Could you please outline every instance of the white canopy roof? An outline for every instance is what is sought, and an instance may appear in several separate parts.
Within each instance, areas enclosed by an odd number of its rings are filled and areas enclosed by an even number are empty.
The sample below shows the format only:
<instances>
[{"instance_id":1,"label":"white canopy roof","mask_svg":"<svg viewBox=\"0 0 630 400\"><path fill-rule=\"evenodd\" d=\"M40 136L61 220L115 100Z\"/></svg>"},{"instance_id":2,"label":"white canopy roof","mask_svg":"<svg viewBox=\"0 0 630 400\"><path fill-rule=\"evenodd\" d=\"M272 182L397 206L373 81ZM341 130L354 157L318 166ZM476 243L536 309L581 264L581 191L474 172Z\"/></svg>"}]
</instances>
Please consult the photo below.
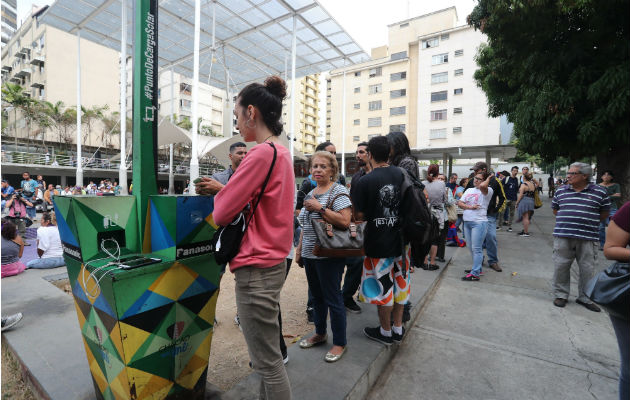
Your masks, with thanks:
<instances>
[{"instance_id":1,"label":"white canopy roof","mask_svg":"<svg viewBox=\"0 0 630 400\"><path fill-rule=\"evenodd\" d=\"M200 35L200 79L210 84L219 88L226 88L226 69L229 70L230 83L238 89L253 81L262 82L268 75L285 73L286 65L290 65L293 24L293 15L296 19L296 77L334 69L368 60L369 56L343 29L316 0L202 0ZM42 16L42 22L74 34L80 29L82 37L119 51L121 36L121 0L56 0ZM194 0L160 0L158 16L159 32L158 41L159 67L164 68L173 67L174 71L188 77L193 76ZM127 15L129 54L131 50L133 30L133 0L127 0ZM214 55L213 50L212 31L213 10L216 17Z\"/></svg>"}]
</instances>

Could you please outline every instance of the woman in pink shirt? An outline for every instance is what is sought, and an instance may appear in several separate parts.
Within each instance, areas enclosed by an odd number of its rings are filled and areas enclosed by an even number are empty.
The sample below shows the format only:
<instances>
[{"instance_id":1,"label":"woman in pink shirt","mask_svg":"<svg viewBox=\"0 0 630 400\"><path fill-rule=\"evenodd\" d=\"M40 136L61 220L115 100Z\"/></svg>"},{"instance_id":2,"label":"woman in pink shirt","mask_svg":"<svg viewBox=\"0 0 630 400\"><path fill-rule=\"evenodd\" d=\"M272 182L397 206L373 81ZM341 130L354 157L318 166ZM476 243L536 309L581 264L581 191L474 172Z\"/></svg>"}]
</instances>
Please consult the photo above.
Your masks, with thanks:
<instances>
[{"instance_id":1,"label":"woman in pink shirt","mask_svg":"<svg viewBox=\"0 0 630 400\"><path fill-rule=\"evenodd\" d=\"M213 219L218 224L224 226L230 223L239 212L256 200L269 170L276 150L276 161L260 202L242 240L239 252L229 263L230 270L235 274L237 311L254 369L262 376L261 397L269 399L291 399L291 390L278 343L279 331L278 317L280 293L285 280L286 258L292 247L295 181L291 156L288 150L279 143L279 137L284 128L280 119L282 113L282 101L286 96L286 84L280 77L272 76L265 80L264 85L254 83L247 86L239 93L235 105L234 114L237 119L237 128L246 142L255 141L259 143L249 151L226 185L214 198ZM197 193L204 192L205 181L197 185Z\"/></svg>"}]
</instances>

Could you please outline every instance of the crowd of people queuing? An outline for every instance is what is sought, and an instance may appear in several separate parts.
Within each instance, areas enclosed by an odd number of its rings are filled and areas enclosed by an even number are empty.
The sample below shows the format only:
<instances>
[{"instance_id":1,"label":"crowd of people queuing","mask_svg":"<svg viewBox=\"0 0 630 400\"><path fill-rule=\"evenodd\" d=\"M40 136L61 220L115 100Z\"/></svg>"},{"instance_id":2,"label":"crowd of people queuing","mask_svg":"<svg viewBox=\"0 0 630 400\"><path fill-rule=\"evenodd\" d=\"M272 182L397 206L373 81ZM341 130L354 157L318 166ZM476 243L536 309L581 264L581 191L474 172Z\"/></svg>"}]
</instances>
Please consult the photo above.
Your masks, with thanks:
<instances>
[{"instance_id":1,"label":"crowd of people queuing","mask_svg":"<svg viewBox=\"0 0 630 400\"><path fill-rule=\"evenodd\" d=\"M268 399L289 399L293 396L284 364L288 361L279 304L280 292L293 261L304 269L308 286L307 319L315 326L314 334L300 341L298 347L305 349L328 344L328 317L333 341L323 360L332 363L341 359L348 349L346 312L359 313L363 311L357 302L376 305L378 325L363 328L364 336L387 346L402 341L405 334L403 323L408 320L411 281L414 268L436 271L445 260L445 245L468 247L471 255L470 268L465 270L462 281L479 281L483 275L484 257L489 268L501 273L496 232L505 226L511 233L514 220L523 224L520 237L528 237L535 208L535 192L542 192L542 180L535 180L527 167L516 167L495 174L485 162L476 162L469 177L446 176L436 163L429 165L424 179L404 133L394 132L359 143L355 151L359 168L348 185L340 171L334 143L321 143L309 161L309 174L297 191L290 152L278 141L283 129L280 119L287 86L281 78L272 75L263 84L253 83L242 89L236 99L234 112L238 129L245 142L257 142L250 150L241 141L230 146L230 166L224 171L199 180L195 185L197 194L214 196L213 221L225 227L244 209L249 219L238 253L228 264L234 275L238 322L247 343L252 368L262 376L261 395ZM592 276L598 246L608 258L628 262L629 202L621 208L619 184L613 183L613 172L605 171L601 185L590 184L592 173L588 164L573 163L567 174L568 184L550 177L548 184L556 221L553 255L555 270L552 281L555 307L565 307L569 293L570 266L574 258L579 264L580 278L577 302L593 312L600 310L583 292L585 284ZM24 248L22 219L32 218L37 191L47 188L41 195L45 202L57 195L116 193L117 185L105 181L82 188L47 187L39 175L35 181L25 172L20 194L2 180L2 206L9 211L2 227L2 276L19 273L27 268L45 268L63 264L53 213L44 213L38 233L38 253L41 258L25 265L19 261ZM407 175L420 182L436 228L423 263L413 266L410 247L399 233L402 221L401 187ZM313 221L322 220L338 229L347 229L353 219L366 222L363 257L316 256L313 252L319 241L313 229ZM627 394L628 346L627 318L611 316L618 337L625 337L625 355L622 359L622 376ZM582 216L585 210L594 216ZM263 171L269 171L267 180Z\"/></svg>"}]
</instances>

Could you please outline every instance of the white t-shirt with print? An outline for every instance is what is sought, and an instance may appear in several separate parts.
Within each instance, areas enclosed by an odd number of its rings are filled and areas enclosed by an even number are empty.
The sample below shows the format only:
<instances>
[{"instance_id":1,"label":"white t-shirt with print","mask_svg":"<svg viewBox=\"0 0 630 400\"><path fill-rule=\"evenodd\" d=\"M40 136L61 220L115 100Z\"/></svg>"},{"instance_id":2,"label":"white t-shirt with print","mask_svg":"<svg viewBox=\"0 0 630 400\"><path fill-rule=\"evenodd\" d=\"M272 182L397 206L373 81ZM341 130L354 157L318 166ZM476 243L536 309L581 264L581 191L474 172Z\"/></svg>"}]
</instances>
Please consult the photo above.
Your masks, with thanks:
<instances>
[{"instance_id":1,"label":"white t-shirt with print","mask_svg":"<svg viewBox=\"0 0 630 400\"><path fill-rule=\"evenodd\" d=\"M488 186L488 193L484 196L480 190L476 188L470 188L465 191L460 200L468 206L480 205L479 209L464 210L463 217L464 221L479 222L483 222L487 221L487 209L493 193L493 189Z\"/></svg>"},{"instance_id":2,"label":"white t-shirt with print","mask_svg":"<svg viewBox=\"0 0 630 400\"><path fill-rule=\"evenodd\" d=\"M41 258L63 257L63 251L60 239L58 228L55 226L48 226L46 227L39 227L37 230L38 249L45 251Z\"/></svg>"}]
</instances>

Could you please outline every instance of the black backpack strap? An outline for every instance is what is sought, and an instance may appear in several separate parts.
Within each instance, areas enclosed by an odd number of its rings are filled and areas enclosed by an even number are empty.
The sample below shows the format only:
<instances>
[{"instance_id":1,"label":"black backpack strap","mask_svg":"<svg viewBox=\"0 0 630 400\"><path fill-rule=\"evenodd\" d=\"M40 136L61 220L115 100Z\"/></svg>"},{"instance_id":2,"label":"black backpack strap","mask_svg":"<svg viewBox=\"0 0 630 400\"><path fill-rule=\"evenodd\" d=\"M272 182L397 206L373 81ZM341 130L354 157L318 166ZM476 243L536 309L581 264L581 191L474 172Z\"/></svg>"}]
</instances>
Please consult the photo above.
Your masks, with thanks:
<instances>
[{"instance_id":1,"label":"black backpack strap","mask_svg":"<svg viewBox=\"0 0 630 400\"><path fill-rule=\"evenodd\" d=\"M258 205L261 200L269 180L276 161L277 155L277 150L273 143L269 142L265 142L273 148L274 152L273 158L268 172L261 188L261 191L255 203L249 218L246 223L245 229L247 228L253 217Z\"/></svg>"}]
</instances>

